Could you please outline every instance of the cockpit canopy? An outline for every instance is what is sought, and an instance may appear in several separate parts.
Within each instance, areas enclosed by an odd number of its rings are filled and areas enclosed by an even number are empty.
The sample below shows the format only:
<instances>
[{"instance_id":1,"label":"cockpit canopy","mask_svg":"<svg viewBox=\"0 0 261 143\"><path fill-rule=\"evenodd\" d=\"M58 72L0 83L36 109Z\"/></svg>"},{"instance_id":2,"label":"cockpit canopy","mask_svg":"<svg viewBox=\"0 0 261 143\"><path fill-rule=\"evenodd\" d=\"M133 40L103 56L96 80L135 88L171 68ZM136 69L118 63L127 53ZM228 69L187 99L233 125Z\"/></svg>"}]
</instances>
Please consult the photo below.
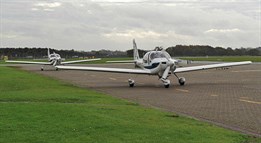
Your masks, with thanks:
<instances>
[{"instance_id":1,"label":"cockpit canopy","mask_svg":"<svg viewBox=\"0 0 261 143\"><path fill-rule=\"evenodd\" d=\"M58 54L51 54L50 57L53 58L60 58L60 55Z\"/></svg>"},{"instance_id":2,"label":"cockpit canopy","mask_svg":"<svg viewBox=\"0 0 261 143\"><path fill-rule=\"evenodd\" d=\"M171 58L169 54L167 52L163 51L153 51L146 53L143 58L143 62L146 63L151 62L153 59L158 58L164 58L168 59Z\"/></svg>"}]
</instances>

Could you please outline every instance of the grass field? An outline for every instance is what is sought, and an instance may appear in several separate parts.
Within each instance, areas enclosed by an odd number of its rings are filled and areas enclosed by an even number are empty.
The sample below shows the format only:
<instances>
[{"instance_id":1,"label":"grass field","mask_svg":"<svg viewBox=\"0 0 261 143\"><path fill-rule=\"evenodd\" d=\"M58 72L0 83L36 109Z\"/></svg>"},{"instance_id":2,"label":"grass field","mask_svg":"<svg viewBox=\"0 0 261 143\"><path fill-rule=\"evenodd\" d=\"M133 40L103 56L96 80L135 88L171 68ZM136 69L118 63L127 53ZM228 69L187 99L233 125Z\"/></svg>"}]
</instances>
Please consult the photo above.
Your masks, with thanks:
<instances>
[{"instance_id":1,"label":"grass field","mask_svg":"<svg viewBox=\"0 0 261 143\"><path fill-rule=\"evenodd\" d=\"M201 61L219 61L232 62L247 61L257 62L261 62L261 56L209 56L207 57L179 57L182 59L186 60Z\"/></svg>"},{"instance_id":2,"label":"grass field","mask_svg":"<svg viewBox=\"0 0 261 143\"><path fill-rule=\"evenodd\" d=\"M1 66L0 71L0 143L19 142L33 142L38 143L42 142L55 143L60 142L64 143L94 142L156 142L199 143L236 143L261 142L261 139L253 138L242 134L188 118L176 115L172 113L159 111L160 110L146 108L134 103L119 99L93 91L76 87L72 85L33 73L26 72L19 69Z\"/></svg>"}]
</instances>

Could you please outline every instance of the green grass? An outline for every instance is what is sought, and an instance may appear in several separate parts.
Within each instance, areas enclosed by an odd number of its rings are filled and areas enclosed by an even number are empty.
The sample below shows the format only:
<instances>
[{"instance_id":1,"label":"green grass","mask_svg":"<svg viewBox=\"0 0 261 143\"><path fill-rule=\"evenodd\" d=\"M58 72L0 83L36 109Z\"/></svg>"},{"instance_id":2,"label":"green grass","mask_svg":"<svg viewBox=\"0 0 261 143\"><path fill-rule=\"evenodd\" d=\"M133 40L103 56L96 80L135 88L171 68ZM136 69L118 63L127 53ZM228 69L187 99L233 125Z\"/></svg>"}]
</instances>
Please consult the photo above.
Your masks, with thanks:
<instances>
[{"instance_id":1,"label":"green grass","mask_svg":"<svg viewBox=\"0 0 261 143\"><path fill-rule=\"evenodd\" d=\"M245 143L251 141L257 142L261 140L249 137L245 135L192 119L179 116L173 116L173 113L158 111L160 110L146 108L134 103L119 99L100 93L90 90L79 88L69 84L36 74L9 67L0 67L0 143L15 142L46 142L51 143L64 142L103 142L153 142L204 143Z\"/></svg>"},{"instance_id":2,"label":"green grass","mask_svg":"<svg viewBox=\"0 0 261 143\"><path fill-rule=\"evenodd\" d=\"M182 59L186 60L201 61L221 61L232 62L247 61L257 62L261 62L261 56L209 56L207 57L179 57Z\"/></svg>"}]
</instances>

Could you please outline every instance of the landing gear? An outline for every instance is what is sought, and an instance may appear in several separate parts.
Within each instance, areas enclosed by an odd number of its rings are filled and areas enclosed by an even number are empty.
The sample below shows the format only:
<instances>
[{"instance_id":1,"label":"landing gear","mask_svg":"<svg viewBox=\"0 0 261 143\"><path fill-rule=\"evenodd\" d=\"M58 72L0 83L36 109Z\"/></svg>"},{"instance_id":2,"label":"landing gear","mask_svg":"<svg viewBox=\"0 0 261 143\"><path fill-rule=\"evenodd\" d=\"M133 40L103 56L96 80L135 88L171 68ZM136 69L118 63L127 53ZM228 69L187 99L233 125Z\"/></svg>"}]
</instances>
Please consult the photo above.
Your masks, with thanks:
<instances>
[{"instance_id":1,"label":"landing gear","mask_svg":"<svg viewBox=\"0 0 261 143\"><path fill-rule=\"evenodd\" d=\"M169 88L170 84L170 80L161 78L161 80L163 83L165 88Z\"/></svg>"},{"instance_id":2,"label":"landing gear","mask_svg":"<svg viewBox=\"0 0 261 143\"><path fill-rule=\"evenodd\" d=\"M41 71L45 70L43 69L45 68L41 67Z\"/></svg>"},{"instance_id":3,"label":"landing gear","mask_svg":"<svg viewBox=\"0 0 261 143\"><path fill-rule=\"evenodd\" d=\"M178 77L174 72L174 74L178 79L179 83L181 86L185 85L185 78L183 77Z\"/></svg>"},{"instance_id":4,"label":"landing gear","mask_svg":"<svg viewBox=\"0 0 261 143\"><path fill-rule=\"evenodd\" d=\"M129 87L134 87L134 85L135 81L131 79L128 80L129 84Z\"/></svg>"},{"instance_id":5,"label":"landing gear","mask_svg":"<svg viewBox=\"0 0 261 143\"><path fill-rule=\"evenodd\" d=\"M182 87L185 83L185 78L184 77L180 77L179 79L179 83Z\"/></svg>"},{"instance_id":6,"label":"landing gear","mask_svg":"<svg viewBox=\"0 0 261 143\"><path fill-rule=\"evenodd\" d=\"M167 84L163 86L166 88L169 88L169 84Z\"/></svg>"},{"instance_id":7,"label":"landing gear","mask_svg":"<svg viewBox=\"0 0 261 143\"><path fill-rule=\"evenodd\" d=\"M170 82L171 81L167 79L169 75L170 70L170 66L168 66L165 70L162 75L161 80L163 83L165 88L169 88Z\"/></svg>"},{"instance_id":8,"label":"landing gear","mask_svg":"<svg viewBox=\"0 0 261 143\"><path fill-rule=\"evenodd\" d=\"M55 67L55 70L58 71L58 69L59 68Z\"/></svg>"}]
</instances>

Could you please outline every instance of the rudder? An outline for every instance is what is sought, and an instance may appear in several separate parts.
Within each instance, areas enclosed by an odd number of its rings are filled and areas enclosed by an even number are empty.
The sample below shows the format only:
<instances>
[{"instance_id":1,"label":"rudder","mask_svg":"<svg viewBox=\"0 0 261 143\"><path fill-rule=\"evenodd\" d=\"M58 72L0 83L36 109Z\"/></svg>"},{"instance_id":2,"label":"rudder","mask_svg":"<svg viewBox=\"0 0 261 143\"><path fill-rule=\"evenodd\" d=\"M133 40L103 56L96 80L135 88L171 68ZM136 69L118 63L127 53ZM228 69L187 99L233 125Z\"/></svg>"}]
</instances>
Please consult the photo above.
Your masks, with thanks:
<instances>
[{"instance_id":1,"label":"rudder","mask_svg":"<svg viewBox=\"0 0 261 143\"><path fill-rule=\"evenodd\" d=\"M134 60L136 60L140 59L139 56L139 55L138 51L137 46L134 38L133 40L133 54Z\"/></svg>"}]
</instances>

